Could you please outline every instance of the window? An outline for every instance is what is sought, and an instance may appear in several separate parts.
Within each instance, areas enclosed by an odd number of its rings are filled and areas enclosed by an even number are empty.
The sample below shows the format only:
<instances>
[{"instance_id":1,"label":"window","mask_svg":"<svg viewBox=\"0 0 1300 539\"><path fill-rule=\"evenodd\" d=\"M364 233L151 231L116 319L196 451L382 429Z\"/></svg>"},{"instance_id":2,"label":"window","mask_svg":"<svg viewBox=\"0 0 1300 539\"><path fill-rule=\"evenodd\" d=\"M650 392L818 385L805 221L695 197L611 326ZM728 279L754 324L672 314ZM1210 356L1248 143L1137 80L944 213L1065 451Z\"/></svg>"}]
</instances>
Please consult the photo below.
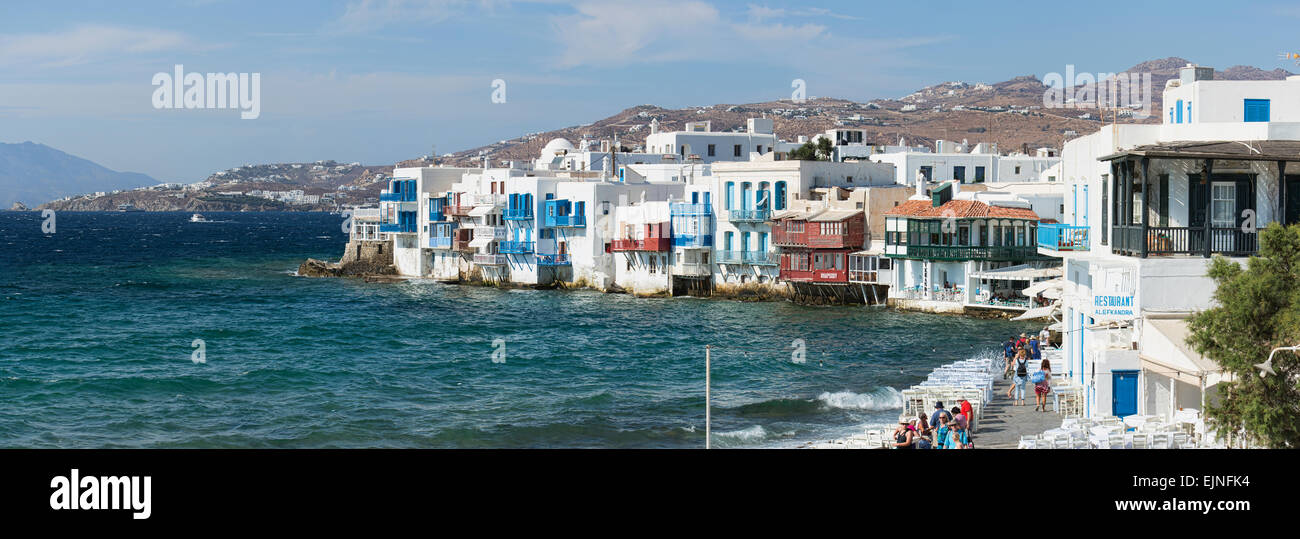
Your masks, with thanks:
<instances>
[{"instance_id":1,"label":"window","mask_svg":"<svg viewBox=\"0 0 1300 539\"><path fill-rule=\"evenodd\" d=\"M1270 100L1266 99L1244 99L1244 122L1270 122Z\"/></svg>"},{"instance_id":2,"label":"window","mask_svg":"<svg viewBox=\"0 0 1300 539\"><path fill-rule=\"evenodd\" d=\"M1180 99L1176 101L1175 108L1175 123L1179 124L1183 123L1183 100Z\"/></svg>"},{"instance_id":3,"label":"window","mask_svg":"<svg viewBox=\"0 0 1300 539\"><path fill-rule=\"evenodd\" d=\"M1108 175L1102 175L1101 208L1101 237L1100 241L1102 245L1107 245L1108 240L1109 218L1109 188Z\"/></svg>"},{"instance_id":4,"label":"window","mask_svg":"<svg viewBox=\"0 0 1300 539\"><path fill-rule=\"evenodd\" d=\"M775 184L775 195L774 206L776 210L786 210L786 181L777 181Z\"/></svg>"},{"instance_id":5,"label":"window","mask_svg":"<svg viewBox=\"0 0 1300 539\"><path fill-rule=\"evenodd\" d=\"M725 193L724 191L725 199L725 209L730 210L734 208L734 182L727 182L725 185Z\"/></svg>"},{"instance_id":6,"label":"window","mask_svg":"<svg viewBox=\"0 0 1300 539\"><path fill-rule=\"evenodd\" d=\"M953 179L962 182L960 183L965 183L965 166L954 166L953 171Z\"/></svg>"},{"instance_id":7,"label":"window","mask_svg":"<svg viewBox=\"0 0 1300 539\"><path fill-rule=\"evenodd\" d=\"M985 166L975 166L975 174L974 183L983 183L985 180Z\"/></svg>"},{"instance_id":8,"label":"window","mask_svg":"<svg viewBox=\"0 0 1300 539\"><path fill-rule=\"evenodd\" d=\"M738 144L734 146L734 157L741 157L742 155L742 145Z\"/></svg>"},{"instance_id":9,"label":"window","mask_svg":"<svg viewBox=\"0 0 1300 539\"><path fill-rule=\"evenodd\" d=\"M928 183L932 178L932 166L921 166L920 169L922 176Z\"/></svg>"},{"instance_id":10,"label":"window","mask_svg":"<svg viewBox=\"0 0 1300 539\"><path fill-rule=\"evenodd\" d=\"M1014 174L1019 175L1021 172L1021 167L1019 166L1015 166L1014 169Z\"/></svg>"},{"instance_id":11,"label":"window","mask_svg":"<svg viewBox=\"0 0 1300 539\"><path fill-rule=\"evenodd\" d=\"M714 144L708 144L707 147L707 155L711 157L712 157L716 155L716 145Z\"/></svg>"},{"instance_id":12,"label":"window","mask_svg":"<svg viewBox=\"0 0 1300 539\"><path fill-rule=\"evenodd\" d=\"M762 146L760 145L758 146L756 146L755 151L757 153L763 154Z\"/></svg>"}]
</instances>

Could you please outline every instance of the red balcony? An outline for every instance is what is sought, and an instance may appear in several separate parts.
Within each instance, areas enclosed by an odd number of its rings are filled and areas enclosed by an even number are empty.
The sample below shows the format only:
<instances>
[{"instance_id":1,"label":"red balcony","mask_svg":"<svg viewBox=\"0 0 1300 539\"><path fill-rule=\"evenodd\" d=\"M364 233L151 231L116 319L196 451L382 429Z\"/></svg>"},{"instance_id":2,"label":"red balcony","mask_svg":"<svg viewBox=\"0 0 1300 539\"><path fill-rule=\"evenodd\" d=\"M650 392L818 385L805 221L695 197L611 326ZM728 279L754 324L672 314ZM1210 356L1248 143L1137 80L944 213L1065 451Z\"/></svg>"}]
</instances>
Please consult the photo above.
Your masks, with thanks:
<instances>
[{"instance_id":1,"label":"red balcony","mask_svg":"<svg viewBox=\"0 0 1300 539\"><path fill-rule=\"evenodd\" d=\"M612 250L616 252L641 251L656 251L661 252L670 250L671 246L671 238L663 237L657 238L633 239L617 239L613 241Z\"/></svg>"},{"instance_id":2,"label":"red balcony","mask_svg":"<svg viewBox=\"0 0 1300 539\"><path fill-rule=\"evenodd\" d=\"M465 217L469 216L469 213L475 206L455 206L449 205L444 208L444 213L447 215L461 217Z\"/></svg>"},{"instance_id":3,"label":"red balcony","mask_svg":"<svg viewBox=\"0 0 1300 539\"><path fill-rule=\"evenodd\" d=\"M772 229L772 242L774 246L785 247L824 249L858 249L863 247L865 238L864 216L863 212L847 212L843 210L832 210L824 214L813 216L811 220L786 219L777 223Z\"/></svg>"},{"instance_id":4,"label":"red balcony","mask_svg":"<svg viewBox=\"0 0 1300 539\"><path fill-rule=\"evenodd\" d=\"M780 263L779 276L781 280L792 282L834 283L848 283L847 259L849 251L839 251L801 250L782 254Z\"/></svg>"}]
</instances>

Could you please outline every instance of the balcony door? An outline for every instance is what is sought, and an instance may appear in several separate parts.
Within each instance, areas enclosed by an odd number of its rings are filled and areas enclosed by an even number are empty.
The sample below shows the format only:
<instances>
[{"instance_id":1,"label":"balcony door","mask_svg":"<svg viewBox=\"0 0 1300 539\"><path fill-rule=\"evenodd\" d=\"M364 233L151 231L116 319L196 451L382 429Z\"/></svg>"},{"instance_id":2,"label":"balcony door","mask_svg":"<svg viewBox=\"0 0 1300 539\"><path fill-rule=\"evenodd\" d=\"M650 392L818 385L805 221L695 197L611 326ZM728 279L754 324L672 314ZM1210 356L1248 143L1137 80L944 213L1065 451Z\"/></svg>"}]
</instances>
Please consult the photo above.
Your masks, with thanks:
<instances>
[{"instance_id":1,"label":"balcony door","mask_svg":"<svg viewBox=\"0 0 1300 539\"><path fill-rule=\"evenodd\" d=\"M1286 205L1287 225L1300 223L1300 175L1287 175L1286 192Z\"/></svg>"}]
</instances>

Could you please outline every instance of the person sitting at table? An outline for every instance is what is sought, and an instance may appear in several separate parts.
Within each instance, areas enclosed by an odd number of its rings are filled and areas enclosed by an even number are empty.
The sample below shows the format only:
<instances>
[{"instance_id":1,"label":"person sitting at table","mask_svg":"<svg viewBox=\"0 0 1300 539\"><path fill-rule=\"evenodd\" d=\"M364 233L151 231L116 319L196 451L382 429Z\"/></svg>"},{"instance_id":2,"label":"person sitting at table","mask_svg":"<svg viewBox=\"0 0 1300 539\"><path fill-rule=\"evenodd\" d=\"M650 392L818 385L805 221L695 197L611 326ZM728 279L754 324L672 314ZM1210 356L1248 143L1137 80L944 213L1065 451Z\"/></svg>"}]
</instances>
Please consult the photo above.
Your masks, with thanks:
<instances>
[{"instance_id":1,"label":"person sitting at table","mask_svg":"<svg viewBox=\"0 0 1300 539\"><path fill-rule=\"evenodd\" d=\"M1036 410L1045 412L1047 397L1051 390L1050 384L1051 380L1051 366L1049 360L1042 360L1040 373L1043 375L1041 381L1036 381L1034 389L1037 403Z\"/></svg>"},{"instance_id":2,"label":"person sitting at table","mask_svg":"<svg viewBox=\"0 0 1300 539\"><path fill-rule=\"evenodd\" d=\"M892 446L896 449L913 449L913 433L909 420L905 419L900 419L898 428L894 432L895 442Z\"/></svg>"}]
</instances>

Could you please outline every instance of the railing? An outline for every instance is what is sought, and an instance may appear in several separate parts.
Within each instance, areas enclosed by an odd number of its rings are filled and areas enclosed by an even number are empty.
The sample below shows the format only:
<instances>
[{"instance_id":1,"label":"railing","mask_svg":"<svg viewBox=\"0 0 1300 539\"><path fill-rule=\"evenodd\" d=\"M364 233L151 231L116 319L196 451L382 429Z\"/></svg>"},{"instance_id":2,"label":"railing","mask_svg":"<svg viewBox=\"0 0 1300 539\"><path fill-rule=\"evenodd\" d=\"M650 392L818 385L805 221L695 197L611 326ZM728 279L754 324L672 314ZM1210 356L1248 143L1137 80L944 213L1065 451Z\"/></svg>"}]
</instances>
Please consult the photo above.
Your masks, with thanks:
<instances>
[{"instance_id":1,"label":"railing","mask_svg":"<svg viewBox=\"0 0 1300 539\"><path fill-rule=\"evenodd\" d=\"M853 282L876 283L878 278L878 271L874 270L849 270L849 281Z\"/></svg>"},{"instance_id":2,"label":"railing","mask_svg":"<svg viewBox=\"0 0 1300 539\"><path fill-rule=\"evenodd\" d=\"M490 237L496 240L501 240L507 238L507 229L503 226L481 225L477 225L472 228L474 238L479 238Z\"/></svg>"},{"instance_id":3,"label":"railing","mask_svg":"<svg viewBox=\"0 0 1300 539\"><path fill-rule=\"evenodd\" d=\"M416 233L417 228L415 223L398 224L392 223L384 223L379 225L380 226L379 231L382 233Z\"/></svg>"},{"instance_id":4,"label":"railing","mask_svg":"<svg viewBox=\"0 0 1300 539\"><path fill-rule=\"evenodd\" d=\"M382 202L416 202L415 192L396 193L381 193L378 199Z\"/></svg>"},{"instance_id":5,"label":"railing","mask_svg":"<svg viewBox=\"0 0 1300 539\"><path fill-rule=\"evenodd\" d=\"M1045 258L1037 253L1036 246L1002 246L998 247L982 246L929 246L907 245L907 255L898 255L899 257L908 258L947 260L1002 260L1009 261Z\"/></svg>"},{"instance_id":6,"label":"railing","mask_svg":"<svg viewBox=\"0 0 1300 539\"><path fill-rule=\"evenodd\" d=\"M542 224L546 227L564 227L581 228L586 226L586 222L585 215L577 214L572 214L568 215L563 215L547 216Z\"/></svg>"},{"instance_id":7,"label":"railing","mask_svg":"<svg viewBox=\"0 0 1300 539\"><path fill-rule=\"evenodd\" d=\"M386 241L389 235L380 233L380 223L360 222L354 221L350 235L350 239L356 241Z\"/></svg>"},{"instance_id":8,"label":"railing","mask_svg":"<svg viewBox=\"0 0 1300 539\"><path fill-rule=\"evenodd\" d=\"M659 238L629 239L617 239L613 241L612 248L613 251L666 251L670 250L671 238Z\"/></svg>"},{"instance_id":9,"label":"railing","mask_svg":"<svg viewBox=\"0 0 1300 539\"><path fill-rule=\"evenodd\" d=\"M449 249L452 245L452 237L429 237L429 248L436 249Z\"/></svg>"},{"instance_id":10,"label":"railing","mask_svg":"<svg viewBox=\"0 0 1300 539\"><path fill-rule=\"evenodd\" d=\"M1060 224L1039 224L1037 232L1038 247L1058 251L1089 251L1089 227Z\"/></svg>"},{"instance_id":11,"label":"railing","mask_svg":"<svg viewBox=\"0 0 1300 539\"><path fill-rule=\"evenodd\" d=\"M696 262L679 262L671 266L671 273L676 275L689 276L701 276L710 275L712 270L711 264Z\"/></svg>"},{"instance_id":12,"label":"railing","mask_svg":"<svg viewBox=\"0 0 1300 539\"><path fill-rule=\"evenodd\" d=\"M737 222L763 222L771 220L771 211L766 209L736 210L730 210L730 221Z\"/></svg>"},{"instance_id":13,"label":"railing","mask_svg":"<svg viewBox=\"0 0 1300 539\"><path fill-rule=\"evenodd\" d=\"M688 234L678 234L674 232L672 239L672 245L687 248L709 248L713 246L713 235L709 234L704 235Z\"/></svg>"},{"instance_id":14,"label":"railing","mask_svg":"<svg viewBox=\"0 0 1300 539\"><path fill-rule=\"evenodd\" d=\"M716 259L718 263L725 264L777 265L779 262L779 254L775 253L752 251L718 251Z\"/></svg>"},{"instance_id":15,"label":"railing","mask_svg":"<svg viewBox=\"0 0 1300 539\"><path fill-rule=\"evenodd\" d=\"M524 207L522 208L506 208L503 213L503 218L506 220L529 220L533 219L533 211L531 207Z\"/></svg>"},{"instance_id":16,"label":"railing","mask_svg":"<svg viewBox=\"0 0 1300 539\"><path fill-rule=\"evenodd\" d=\"M568 254L544 254L537 256L537 264L540 266L567 266L571 264L570 259Z\"/></svg>"},{"instance_id":17,"label":"railing","mask_svg":"<svg viewBox=\"0 0 1300 539\"><path fill-rule=\"evenodd\" d=\"M474 264L482 266L495 266L506 265L507 261L505 256L500 254L475 254L472 259Z\"/></svg>"},{"instance_id":18,"label":"railing","mask_svg":"<svg viewBox=\"0 0 1300 539\"><path fill-rule=\"evenodd\" d=\"M670 206L670 215L675 216L697 216L712 215L712 210L711 205L692 203L672 203Z\"/></svg>"},{"instance_id":19,"label":"railing","mask_svg":"<svg viewBox=\"0 0 1300 539\"><path fill-rule=\"evenodd\" d=\"M534 252L534 242L528 241L507 240L499 242L499 252L503 254L530 254Z\"/></svg>"},{"instance_id":20,"label":"railing","mask_svg":"<svg viewBox=\"0 0 1300 539\"><path fill-rule=\"evenodd\" d=\"M475 205L504 205L506 200L505 194L490 194L475 194L473 197L473 201Z\"/></svg>"},{"instance_id":21,"label":"railing","mask_svg":"<svg viewBox=\"0 0 1300 539\"><path fill-rule=\"evenodd\" d=\"M1146 252L1148 256L1193 255L1204 255L1206 244L1206 230L1202 227L1148 227L1145 238ZM1255 254L1258 248L1258 235L1254 232L1247 232L1234 228L1210 228L1210 253L1232 256L1247 256ZM1118 225L1113 227L1113 249L1118 254L1140 257L1144 239L1141 226L1129 225Z\"/></svg>"},{"instance_id":22,"label":"railing","mask_svg":"<svg viewBox=\"0 0 1300 539\"><path fill-rule=\"evenodd\" d=\"M429 213L429 222L443 222L447 220L442 210L436 210L431 207Z\"/></svg>"},{"instance_id":23,"label":"railing","mask_svg":"<svg viewBox=\"0 0 1300 539\"><path fill-rule=\"evenodd\" d=\"M985 293L979 295L970 305L978 305L1009 308L1029 309L1032 303L1029 298L1002 298L992 297Z\"/></svg>"},{"instance_id":24,"label":"railing","mask_svg":"<svg viewBox=\"0 0 1300 539\"><path fill-rule=\"evenodd\" d=\"M954 302L962 302L966 290L962 288L937 288L928 292L921 286L901 288L895 292L895 297L906 299L924 300Z\"/></svg>"},{"instance_id":25,"label":"railing","mask_svg":"<svg viewBox=\"0 0 1300 539\"><path fill-rule=\"evenodd\" d=\"M444 208L444 212L449 215L456 216L468 216L470 211L472 210L474 206L451 206L449 205Z\"/></svg>"}]
</instances>

